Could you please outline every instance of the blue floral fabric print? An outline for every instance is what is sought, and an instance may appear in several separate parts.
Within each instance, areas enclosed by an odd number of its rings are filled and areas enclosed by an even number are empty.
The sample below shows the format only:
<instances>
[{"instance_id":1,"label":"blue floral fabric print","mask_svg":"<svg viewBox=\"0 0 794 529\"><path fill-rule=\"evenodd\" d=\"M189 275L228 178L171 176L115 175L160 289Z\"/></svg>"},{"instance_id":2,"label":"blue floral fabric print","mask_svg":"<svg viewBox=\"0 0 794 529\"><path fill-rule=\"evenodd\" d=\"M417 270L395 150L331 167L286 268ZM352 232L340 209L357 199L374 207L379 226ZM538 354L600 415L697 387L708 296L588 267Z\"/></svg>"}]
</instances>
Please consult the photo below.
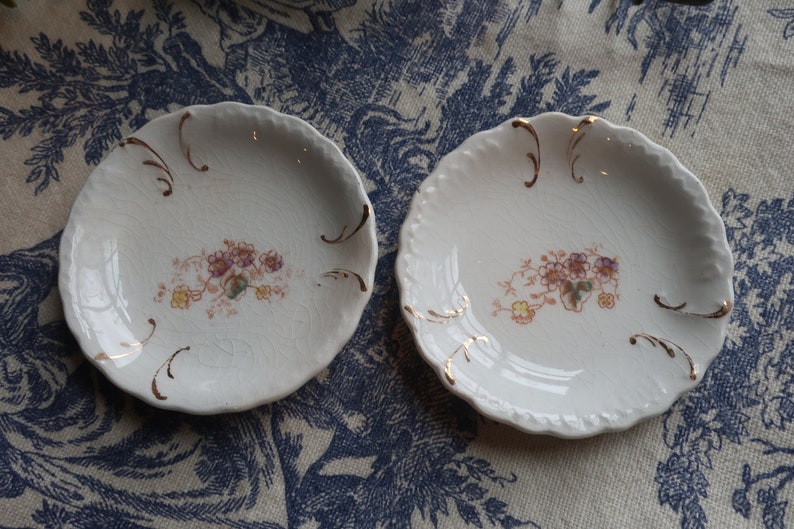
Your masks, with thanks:
<instances>
[{"instance_id":1,"label":"blue floral fabric print","mask_svg":"<svg viewBox=\"0 0 794 529\"><path fill-rule=\"evenodd\" d=\"M786 21L782 34L783 38L787 40L794 36L794 8L778 8L768 10L768 13L774 17Z\"/></svg>"},{"instance_id":2,"label":"blue floral fabric print","mask_svg":"<svg viewBox=\"0 0 794 529\"><path fill-rule=\"evenodd\" d=\"M42 135L25 164L31 168L27 180L38 194L60 179L65 149L80 146L87 164L95 166L122 136L122 130L135 130L159 113L181 106L230 100L271 104L276 97L282 111L299 115L317 125L346 130L354 136L363 119L395 111L388 105L402 85L433 82L446 99L444 109L449 125L432 139L444 154L470 133L516 115L530 115L552 109L570 113L602 113L610 104L585 91L599 71L562 64L552 51L538 52L521 62L509 57L498 67L469 59L466 50L476 38L479 26L504 19L503 9L495 4L472 12L477 16L446 18L450 32L437 32L440 6L409 0L396 7L374 6L350 43L335 30L331 10L308 10L313 25L304 28L288 16L264 23L272 13L240 8L229 2L201 0L198 6L218 24L222 47L227 49L223 66L211 65L178 7L164 0L153 0L154 22L144 18L144 10L125 10L108 0L89 0L80 15L82 22L97 34L97 38L68 45L43 33L31 38L38 58L0 48L0 86L34 94L38 103L17 110L0 106L0 134L5 140L15 136ZM239 82L244 70L249 78L258 72L269 79L267 88ZM422 126L413 117L402 127L413 132ZM528 19L537 13L540 2L535 1L524 16ZM451 89L452 81L461 78L467 79L461 88ZM312 62L294 61L297 51ZM450 59L442 62L428 60L439 55ZM329 69L338 73L333 78L324 74ZM359 93L373 94L362 101ZM507 97L516 102L507 107ZM477 113L468 111L477 104Z\"/></svg>"},{"instance_id":3,"label":"blue floral fabric print","mask_svg":"<svg viewBox=\"0 0 794 529\"><path fill-rule=\"evenodd\" d=\"M657 88L657 100L667 108L667 116L662 125L663 133L670 137L687 131L693 137L715 91L724 87L731 72L736 69L747 46L748 34L741 21L740 12L743 7L734 0L717 0L702 7L695 7L649 0L637 8L627 1L618 3L607 20L605 27L607 33L624 36L632 46L643 54L637 81L640 85L651 84ZM626 109L627 121L635 109L636 93ZM592 0L589 10L593 13L602 0Z\"/></svg>"},{"instance_id":4,"label":"blue floral fabric print","mask_svg":"<svg viewBox=\"0 0 794 529\"><path fill-rule=\"evenodd\" d=\"M62 321L38 326L36 308L55 287L58 235L36 247L2 256L6 337L2 350L7 395L1 435L3 494L12 498L32 489L43 499L32 521L45 526L78 525L111 520L120 527L152 527L164 520L179 520L185 510L204 523L276 529L283 522L243 523L262 490L283 479L288 528L314 521L321 527L409 527L415 514L435 525L453 511L470 527L536 527L535 522L517 517L500 495L518 480L514 473L497 471L489 461L466 455L466 447L477 431L474 412L446 393L414 352L403 349L411 341L394 305L396 290L391 274L396 247L396 229L410 197L406 185L419 183L429 165L471 133L514 116L556 110L574 113L600 113L610 105L587 90L599 71L565 65L551 52L534 54L522 65L510 57L498 68L468 59L464 52L478 25L500 14L496 9L481 9L481 19L456 22L454 35L440 34L423 52L459 56L438 71L438 64L409 64L413 39L436 29L433 16L404 32L407 10L434 12L439 8L409 1L399 9L373 10L361 28L371 37L354 48L337 36L330 13L312 12L309 34L285 24L263 33L254 29L264 15L222 2L202 2L200 7L218 22L227 56L224 68L210 65L175 4L153 1L156 22L144 22L143 11L126 11L106 1L90 0L80 19L99 34L111 37L110 46L89 39L70 47L43 34L33 37L38 59L2 50L2 83L36 94L39 103L18 111L3 108L0 129L5 137L41 133L44 139L32 149L29 181L37 194L59 180L63 150L80 144L88 164L96 164L123 133L170 107L232 99L249 102L281 94L283 111L306 114L307 107L318 109L306 118L343 130L348 154L378 184L372 196L385 244L372 305L383 309L381 317L367 316L353 343L366 355L343 355L320 377L283 402L248 413L212 419L160 414L121 395L83 361ZM448 95L443 106L444 126L438 131L389 107L384 96L364 103L356 96L376 77L385 95L392 84L439 77ZM269 93L237 84L241 57L256 47L261 55L246 60L247 67L267 64L274 78ZM331 79L289 59L293 47L317 46L318 59L351 74ZM199 485L189 490L146 492L159 477L180 472ZM123 439L113 436L114 427L132 410L141 425ZM306 456L302 439L307 434L328 440L323 451ZM109 477L80 483L81 469L100 470ZM58 439L66 435L75 440L65 457ZM252 28L249 35L230 35L231 27ZM466 81L454 90L450 82L461 75ZM392 56L383 56L374 49L393 49ZM404 175L399 182L390 177L397 169ZM311 38L319 28L325 33L322 40ZM132 492L119 490L118 481L126 483ZM389 353L400 343L397 359ZM473 104L482 112L468 112Z\"/></svg>"},{"instance_id":5,"label":"blue floral fabric print","mask_svg":"<svg viewBox=\"0 0 794 529\"><path fill-rule=\"evenodd\" d=\"M74 0L76 28L53 25L10 41L0 38L0 138L20 160L3 185L31 203L42 204L81 183L67 169L76 152L87 174L123 137L159 115L187 105L232 101L267 105L305 119L339 144L363 176L376 215L380 253L373 295L357 333L328 369L294 394L278 402L243 413L203 417L161 411L123 394L85 360L57 309L58 227L8 247L0 257L0 526L7 508L23 507L12 527L139 528L201 526L245 529L474 527L478 528L563 527L569 520L544 486L560 477L535 474L535 462L514 465L490 454L479 438L488 422L447 391L417 353L402 317L393 270L400 228L414 191L441 158L472 134L512 118L550 111L600 115L632 125L642 119L654 134L674 144L702 136L724 99L733 97L761 38L790 47L794 33L794 10L783 1L756 4L717 0L698 8L670 2L528 0L524 2L412 0L194 0L185 3L166 0ZM719 201L735 259L736 301L724 349L699 385L650 428L645 440L650 465L644 477L654 517L661 511L683 529L716 527L711 510L720 508L739 523L772 529L792 527L794 384L794 194L762 196L759 186L744 188L718 180L708 188ZM553 31L561 20L591 21L596 30L562 46ZM605 43L616 56L603 61L588 47ZM755 33L762 23L772 36ZM741 456L722 458L741 446Z\"/></svg>"},{"instance_id":6,"label":"blue floral fabric print","mask_svg":"<svg viewBox=\"0 0 794 529\"><path fill-rule=\"evenodd\" d=\"M152 7L156 14L156 22L144 22L144 10L126 11L113 7L111 0L89 0L80 15L83 23L96 33L97 40L92 39L69 46L42 33L31 38L38 56L32 57L0 48L0 88L14 88L20 92L30 92L36 95L37 103L18 110L0 107L0 135L6 140L15 135L29 136L35 132L45 136L32 149L32 155L24 162L31 168L27 180L38 194L60 178L65 149L80 144L87 164L95 165L104 157L108 149L122 138L121 128L137 129L153 117L153 113L177 106L232 100L251 102L251 98L236 83L231 73L208 63L199 44L187 31L183 15L169 2L154 0Z\"/></svg>"},{"instance_id":7,"label":"blue floral fabric print","mask_svg":"<svg viewBox=\"0 0 794 529\"><path fill-rule=\"evenodd\" d=\"M288 527L299 527L314 520L321 527L342 527L354 520L356 528L409 527L415 513L435 524L453 511L474 527L538 527L534 522L517 518L499 495L519 480L514 473L499 473L489 461L464 454L478 427L475 413L445 391L415 353L400 347L396 359L389 355L395 343L411 343L394 310L383 329L364 328L355 341L366 356L342 355L325 374L282 402L244 413L211 417L199 417L159 411L123 395L83 360L63 321L39 324L38 308L56 287L58 234L34 247L0 256L0 311L3 315L0 339L0 373L2 380L0 424L0 498L10 498L34 492L42 501L30 521L46 527L160 527L168 520L189 520L215 526L269 529L284 527L279 522L245 522L254 515L257 501L278 480L283 480ZM179 474L178 489L163 490L164 478ZM322 448L302 442L308 436L327 440ZM132 421L138 426L122 437L116 432Z\"/></svg>"},{"instance_id":8,"label":"blue floral fabric print","mask_svg":"<svg viewBox=\"0 0 794 529\"><path fill-rule=\"evenodd\" d=\"M664 424L664 440L670 451L669 457L658 464L656 478L659 488L659 502L681 515L681 528L706 528L708 517L700 502L709 496L710 482L709 475L714 469L713 458L729 444L742 445L760 455L761 468L748 464L735 469L736 488L732 496L732 507L741 517L759 519L767 529L784 528L788 503L779 498L794 478L794 470L785 456L794 455L794 443L780 443L776 434L791 429L794 418L794 342L792 338L794 315L790 309L794 300L794 255L782 253L779 248L794 244L794 195L786 199L758 200L730 189L722 198L722 214L736 261L734 279L736 302L732 315L731 329L724 348L700 385L678 402L666 416Z\"/></svg>"}]
</instances>

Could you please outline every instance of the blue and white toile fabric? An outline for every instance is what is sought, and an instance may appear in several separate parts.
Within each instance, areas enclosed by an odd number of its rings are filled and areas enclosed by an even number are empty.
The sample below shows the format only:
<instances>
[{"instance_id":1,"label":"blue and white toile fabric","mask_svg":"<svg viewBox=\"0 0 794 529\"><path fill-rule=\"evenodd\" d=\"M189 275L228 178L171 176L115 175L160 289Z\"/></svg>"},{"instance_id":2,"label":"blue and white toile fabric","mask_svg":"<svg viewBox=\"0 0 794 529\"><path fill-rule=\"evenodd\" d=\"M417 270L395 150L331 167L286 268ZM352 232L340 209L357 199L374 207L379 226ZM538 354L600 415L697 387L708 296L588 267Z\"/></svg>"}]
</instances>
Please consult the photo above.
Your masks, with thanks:
<instances>
[{"instance_id":1,"label":"blue and white toile fabric","mask_svg":"<svg viewBox=\"0 0 794 529\"><path fill-rule=\"evenodd\" d=\"M648 0L638 6L629 0L127 0L18 1L18 8L0 10L0 446L0 527L145 528L224 527L247 529L581 528L585 527L794 528L794 136L794 2L717 0L702 8ZM735 260L736 302L725 347L701 384L664 415L624 432L574 442L528 435L485 419L447 392L418 355L400 314L393 270L398 231L413 192L441 157L473 133L515 116L530 116L547 110L596 114L636 128L674 152L703 182L724 219ZM65 324L56 285L59 238L70 208L86 176L116 142L153 118L186 105L228 100L264 104L307 120L338 144L363 176L377 216L380 256L375 292L355 337L323 374L283 401L242 413L204 418L157 410L120 392L85 361Z\"/></svg>"}]
</instances>

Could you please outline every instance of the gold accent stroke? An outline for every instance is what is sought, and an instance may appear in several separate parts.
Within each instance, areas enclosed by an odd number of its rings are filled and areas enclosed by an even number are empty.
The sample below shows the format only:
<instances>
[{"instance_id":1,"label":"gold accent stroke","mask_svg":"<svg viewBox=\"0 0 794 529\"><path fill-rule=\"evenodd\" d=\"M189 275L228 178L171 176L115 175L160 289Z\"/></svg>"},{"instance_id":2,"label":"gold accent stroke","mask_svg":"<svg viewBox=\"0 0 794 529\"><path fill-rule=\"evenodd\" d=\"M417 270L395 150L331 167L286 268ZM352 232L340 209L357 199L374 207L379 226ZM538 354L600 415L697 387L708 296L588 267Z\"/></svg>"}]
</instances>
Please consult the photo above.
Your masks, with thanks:
<instances>
[{"instance_id":1,"label":"gold accent stroke","mask_svg":"<svg viewBox=\"0 0 794 529\"><path fill-rule=\"evenodd\" d=\"M186 346L179 349L175 352L158 368L153 376L151 383L151 390L154 396L159 400L167 400L167 397L162 394L158 389L157 384L157 378L163 367L166 367L166 371L168 378L175 379L171 369L171 365L176 356L185 351L190 351L190 347Z\"/></svg>"},{"instance_id":2,"label":"gold accent stroke","mask_svg":"<svg viewBox=\"0 0 794 529\"><path fill-rule=\"evenodd\" d=\"M670 305L664 302L657 293L654 297L654 302L660 307L664 309L673 311L685 315L696 316L708 319L719 319L729 314L732 310L733 306L731 302L727 300L723 301L719 309L711 313L699 313L687 312L683 310L688 303L684 302L679 305Z\"/></svg>"},{"instance_id":3,"label":"gold accent stroke","mask_svg":"<svg viewBox=\"0 0 794 529\"><path fill-rule=\"evenodd\" d=\"M153 318L150 318L146 321L150 324L152 328L148 336L143 341L129 343L127 342L120 342L120 346L123 348L127 348L128 350L122 353L115 355L109 355L104 352L99 352L93 359L97 361L114 360L128 356L135 353L140 352L152 337L156 329L157 324Z\"/></svg>"},{"instance_id":4,"label":"gold accent stroke","mask_svg":"<svg viewBox=\"0 0 794 529\"><path fill-rule=\"evenodd\" d=\"M166 185L166 189L163 190L162 195L166 197L170 196L173 192L174 178L170 168L162 157L150 146L145 142L135 137L129 137L119 142L119 146L122 148L129 144L141 147L145 149L155 156L156 160L145 160L141 163L144 165L153 166L163 171L168 178L159 177L155 180Z\"/></svg>"},{"instance_id":5,"label":"gold accent stroke","mask_svg":"<svg viewBox=\"0 0 794 529\"><path fill-rule=\"evenodd\" d=\"M535 141L536 150L537 154L530 152L526 154L532 163L534 170L534 174L531 181L525 181L524 184L527 188L531 188L536 182L538 178L540 169L540 145L538 135L536 131L529 121L522 118L513 120L512 125L515 128L522 128L528 131Z\"/></svg>"},{"instance_id":6,"label":"gold accent stroke","mask_svg":"<svg viewBox=\"0 0 794 529\"><path fill-rule=\"evenodd\" d=\"M160 154L146 142L134 136L130 136L120 141L118 146L123 148L128 145L132 145L141 147L150 152L156 159L154 160L144 160L141 164L155 167L164 172L167 178L160 176L155 180L167 186L162 193L165 197L170 196L173 192L175 182L172 170L168 165ZM191 155L190 146L185 143L183 136L183 129L185 121L192 116L188 110L181 117L178 127L178 135L180 147L184 156L193 169L202 172L208 171L208 166L204 165L200 167L193 162Z\"/></svg>"},{"instance_id":7,"label":"gold accent stroke","mask_svg":"<svg viewBox=\"0 0 794 529\"><path fill-rule=\"evenodd\" d=\"M179 144L184 156L193 169L197 171L204 172L208 171L208 166L205 164L200 167L195 164L192 160L190 146L184 141L183 130L184 124L187 119L191 117L191 113L187 110L181 117L178 128Z\"/></svg>"},{"instance_id":8,"label":"gold accent stroke","mask_svg":"<svg viewBox=\"0 0 794 529\"><path fill-rule=\"evenodd\" d=\"M446 363L444 372L448 382L452 385L456 384L456 380L451 371L452 363L455 355L461 350L463 350L465 358L467 362L471 361L469 350L470 345L475 342L480 341L487 343L491 342L487 336L472 336L472 337L463 342L449 357Z\"/></svg>"},{"instance_id":9,"label":"gold accent stroke","mask_svg":"<svg viewBox=\"0 0 794 529\"><path fill-rule=\"evenodd\" d=\"M676 350L682 354L688 362L690 370L689 378L694 381L697 377L696 367L692 358L681 346L669 340L649 335L645 333L638 333L631 336L629 340L632 345L637 345L637 338L642 338L655 347L658 345L663 348L670 358L675 358L676 354Z\"/></svg>"},{"instance_id":10,"label":"gold accent stroke","mask_svg":"<svg viewBox=\"0 0 794 529\"><path fill-rule=\"evenodd\" d=\"M585 128L596 122L598 118L594 116L588 116L581 121L576 127L572 129L572 134L569 143L567 151L571 176L574 181L578 183L583 183L583 177L575 175L575 164L580 157L579 153L574 156L574 151L575 149L586 135Z\"/></svg>"},{"instance_id":11,"label":"gold accent stroke","mask_svg":"<svg viewBox=\"0 0 794 529\"><path fill-rule=\"evenodd\" d=\"M445 324L463 314L469 307L469 296L463 296L462 298L463 305L459 308L452 310L444 310L442 314L434 310L427 310L428 317L416 310L412 305L404 305L404 310L416 318L420 320L432 323Z\"/></svg>"},{"instance_id":12,"label":"gold accent stroke","mask_svg":"<svg viewBox=\"0 0 794 529\"><path fill-rule=\"evenodd\" d=\"M329 277L335 280L341 277L346 279L350 277L354 277L358 281L361 292L367 292L367 286L363 278L358 274L349 270L345 269L334 269L329 271L322 274L322 277Z\"/></svg>"},{"instance_id":13,"label":"gold accent stroke","mask_svg":"<svg viewBox=\"0 0 794 529\"><path fill-rule=\"evenodd\" d=\"M348 227L347 225L344 226L340 234L336 238L332 239L327 238L323 233L321 236L321 240L329 244L338 244L346 241L355 235L365 224L370 216L371 211L368 205L364 204L363 206L362 217L359 223L351 233L346 235Z\"/></svg>"}]
</instances>

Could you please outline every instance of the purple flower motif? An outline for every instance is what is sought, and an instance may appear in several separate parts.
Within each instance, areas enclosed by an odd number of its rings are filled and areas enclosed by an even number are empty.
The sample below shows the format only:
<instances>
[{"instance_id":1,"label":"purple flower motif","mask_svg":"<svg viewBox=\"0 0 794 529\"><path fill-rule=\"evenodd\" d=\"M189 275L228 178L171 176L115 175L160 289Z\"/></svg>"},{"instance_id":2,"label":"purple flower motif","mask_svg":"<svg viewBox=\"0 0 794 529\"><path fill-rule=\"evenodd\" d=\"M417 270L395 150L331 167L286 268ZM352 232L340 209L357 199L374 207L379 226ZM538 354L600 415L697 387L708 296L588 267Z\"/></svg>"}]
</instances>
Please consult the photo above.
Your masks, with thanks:
<instances>
[{"instance_id":1,"label":"purple flower motif","mask_svg":"<svg viewBox=\"0 0 794 529\"><path fill-rule=\"evenodd\" d=\"M595 262L595 273L604 281L608 282L616 279L619 269L618 261L605 257L598 257Z\"/></svg>"},{"instance_id":2,"label":"purple flower motif","mask_svg":"<svg viewBox=\"0 0 794 529\"><path fill-rule=\"evenodd\" d=\"M263 265L267 273L273 273L279 270L283 267L284 263L283 257L279 253L274 250L270 250L265 253L260 255L259 260Z\"/></svg>"},{"instance_id":3,"label":"purple flower motif","mask_svg":"<svg viewBox=\"0 0 794 529\"><path fill-rule=\"evenodd\" d=\"M208 269L214 279L223 276L233 265L234 263L233 257L231 252L216 251L216 252L208 257L209 266Z\"/></svg>"}]
</instances>

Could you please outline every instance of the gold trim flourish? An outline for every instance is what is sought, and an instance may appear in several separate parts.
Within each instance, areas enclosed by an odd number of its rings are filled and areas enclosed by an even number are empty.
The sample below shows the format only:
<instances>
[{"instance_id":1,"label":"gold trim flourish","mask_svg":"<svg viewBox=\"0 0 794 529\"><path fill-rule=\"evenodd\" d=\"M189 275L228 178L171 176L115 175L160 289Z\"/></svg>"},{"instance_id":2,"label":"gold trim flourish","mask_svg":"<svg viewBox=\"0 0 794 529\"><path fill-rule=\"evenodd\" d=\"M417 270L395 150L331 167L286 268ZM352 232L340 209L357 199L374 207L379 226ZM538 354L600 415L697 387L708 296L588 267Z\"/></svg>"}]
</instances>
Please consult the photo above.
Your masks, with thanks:
<instances>
[{"instance_id":1,"label":"gold trim flourish","mask_svg":"<svg viewBox=\"0 0 794 529\"><path fill-rule=\"evenodd\" d=\"M195 164L192 160L190 146L184 141L183 132L183 127L185 122L192 114L187 110L181 117L178 128L178 133L180 147L186 159L193 169L197 171L204 172L208 171L208 166L205 164L200 167Z\"/></svg>"},{"instance_id":2,"label":"gold trim flourish","mask_svg":"<svg viewBox=\"0 0 794 529\"><path fill-rule=\"evenodd\" d=\"M471 361L469 350L469 346L473 343L479 341L486 343L491 342L487 336L472 336L472 337L463 342L449 357L446 363L444 372L448 382L452 385L456 384L456 380L451 372L451 368L454 357L461 349L464 351L464 355L467 362Z\"/></svg>"},{"instance_id":3,"label":"gold trim flourish","mask_svg":"<svg viewBox=\"0 0 794 529\"><path fill-rule=\"evenodd\" d=\"M341 277L344 278L354 277L358 281L361 292L365 292L368 290L365 282L363 278L358 274L352 271L345 269L334 269L329 271L322 274L322 277L329 277L335 279L335 280Z\"/></svg>"},{"instance_id":4,"label":"gold trim flourish","mask_svg":"<svg viewBox=\"0 0 794 529\"><path fill-rule=\"evenodd\" d=\"M567 152L572 180L578 183L582 183L584 179L582 176L576 176L575 171L575 165L580 156L578 153L574 158L574 150L586 135L584 128L596 122L598 118L594 116L588 116L583 119L576 127L572 129L572 135L570 139Z\"/></svg>"},{"instance_id":5,"label":"gold trim flourish","mask_svg":"<svg viewBox=\"0 0 794 529\"><path fill-rule=\"evenodd\" d=\"M186 346L179 349L170 356L156 371L152 378L151 386L151 390L154 396L159 400L167 400L167 397L160 393L157 386L157 378L163 367L167 367L166 372L168 378L175 379L171 369L171 365L176 356L185 351L190 351L190 347Z\"/></svg>"},{"instance_id":6,"label":"gold trim flourish","mask_svg":"<svg viewBox=\"0 0 794 529\"><path fill-rule=\"evenodd\" d=\"M538 135L536 131L529 121L522 118L513 120L512 125L515 128L522 128L528 131L535 141L537 154L528 151L527 156L532 163L534 170L534 174L531 181L525 181L524 184L527 188L531 188L536 182L538 178L540 169L540 145Z\"/></svg>"},{"instance_id":7,"label":"gold trim flourish","mask_svg":"<svg viewBox=\"0 0 794 529\"><path fill-rule=\"evenodd\" d=\"M418 311L411 305L405 305L403 309L417 319L431 323L446 324L451 320L460 316L469 308L469 296L463 296L462 298L463 305L457 309L451 310L444 310L442 314L434 310L427 310L428 317Z\"/></svg>"},{"instance_id":8,"label":"gold trim flourish","mask_svg":"<svg viewBox=\"0 0 794 529\"><path fill-rule=\"evenodd\" d=\"M676 350L684 356L689 364L690 370L689 378L694 381L697 377L696 367L692 358L681 346L669 340L649 335L645 333L638 333L631 336L629 340L632 345L637 345L637 338L642 338L655 347L658 345L663 348L670 358L675 358L676 354Z\"/></svg>"},{"instance_id":9,"label":"gold trim flourish","mask_svg":"<svg viewBox=\"0 0 794 529\"><path fill-rule=\"evenodd\" d=\"M166 197L172 195L174 183L174 178L170 168L162 157L150 146L145 142L135 137L129 137L119 142L119 146L123 148L128 144L130 144L141 147L147 150L155 156L158 160L145 160L141 163L144 165L153 166L161 170L166 174L168 178L161 177L157 177L156 181L164 183L167 187L161 194Z\"/></svg>"},{"instance_id":10,"label":"gold trim flourish","mask_svg":"<svg viewBox=\"0 0 794 529\"><path fill-rule=\"evenodd\" d=\"M156 181L163 183L166 187L161 194L166 197L170 196L173 192L175 182L173 174L171 169L160 154L146 142L134 136L130 136L120 141L118 146L123 148L128 144L141 147L150 152L157 160L144 160L141 164L155 167L163 171L167 178L161 176L156 178ZM209 169L206 164L199 167L193 161L191 155L190 146L184 141L183 134L183 129L185 121L192 115L188 110L181 117L178 127L178 137L181 150L186 159L193 169L201 172L205 172Z\"/></svg>"},{"instance_id":11,"label":"gold trim flourish","mask_svg":"<svg viewBox=\"0 0 794 529\"><path fill-rule=\"evenodd\" d=\"M323 233L321 236L321 240L329 244L338 244L346 241L352 237L364 226L370 215L371 211L368 205L364 204L363 206L362 217L359 223L351 233L345 236L346 231L348 228L347 224L344 226L340 234L334 239L329 239Z\"/></svg>"},{"instance_id":12,"label":"gold trim flourish","mask_svg":"<svg viewBox=\"0 0 794 529\"><path fill-rule=\"evenodd\" d=\"M97 361L114 360L128 356L135 353L140 352L152 337L156 329L157 324L153 318L149 318L147 321L152 327L148 335L144 340L130 343L126 342L120 342L120 346L123 348L128 348L128 351L115 355L109 355L104 352L99 352L93 359Z\"/></svg>"},{"instance_id":13,"label":"gold trim flourish","mask_svg":"<svg viewBox=\"0 0 794 529\"><path fill-rule=\"evenodd\" d=\"M711 313L696 313L683 311L687 304L686 302L682 303L679 305L670 305L664 302L657 293L654 297L654 302L660 307L664 309L673 311L685 315L696 316L708 319L718 319L727 315L732 311L733 305L729 300L723 300L719 309Z\"/></svg>"}]
</instances>

